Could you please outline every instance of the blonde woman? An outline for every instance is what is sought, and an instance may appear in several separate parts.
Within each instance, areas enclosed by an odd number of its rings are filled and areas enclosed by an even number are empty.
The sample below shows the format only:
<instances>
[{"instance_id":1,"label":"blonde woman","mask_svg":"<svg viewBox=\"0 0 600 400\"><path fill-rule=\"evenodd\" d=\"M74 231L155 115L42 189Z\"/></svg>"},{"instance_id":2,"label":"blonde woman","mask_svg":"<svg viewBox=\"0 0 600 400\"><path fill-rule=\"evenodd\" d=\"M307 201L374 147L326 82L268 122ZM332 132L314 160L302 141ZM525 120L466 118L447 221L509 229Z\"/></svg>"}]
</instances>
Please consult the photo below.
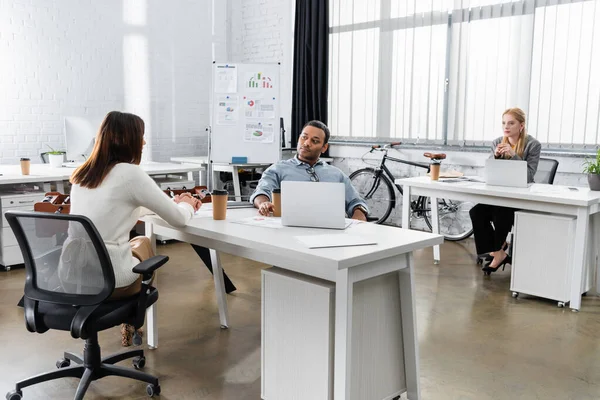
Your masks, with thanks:
<instances>
[{"instance_id":1,"label":"blonde woman","mask_svg":"<svg viewBox=\"0 0 600 400\"><path fill-rule=\"evenodd\" d=\"M513 225L515 209L506 207L478 204L469 211L472 222L476 247L478 255L490 255L494 259L482 269L486 272L495 272L501 267L511 263L511 259L504 249L505 240ZM492 142L492 151L494 158L498 159L527 161L528 182L533 182L540 158L541 146L540 142L526 133L526 115L520 108L509 108L502 115L503 136L496 139Z\"/></svg>"}]
</instances>

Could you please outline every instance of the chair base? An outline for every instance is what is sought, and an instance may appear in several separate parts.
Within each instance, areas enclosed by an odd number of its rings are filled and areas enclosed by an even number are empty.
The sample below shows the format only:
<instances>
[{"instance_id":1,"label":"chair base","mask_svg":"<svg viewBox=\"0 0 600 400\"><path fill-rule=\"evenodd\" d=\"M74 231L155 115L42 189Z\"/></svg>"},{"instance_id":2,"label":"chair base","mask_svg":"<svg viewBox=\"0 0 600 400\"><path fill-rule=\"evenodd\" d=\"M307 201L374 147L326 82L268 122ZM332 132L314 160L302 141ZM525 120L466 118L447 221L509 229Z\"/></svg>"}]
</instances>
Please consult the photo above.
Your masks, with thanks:
<instances>
[{"instance_id":1,"label":"chair base","mask_svg":"<svg viewBox=\"0 0 600 400\"><path fill-rule=\"evenodd\" d=\"M124 377L148 383L146 390L150 397L160 394L160 388L158 378L154 376L129 368L113 365L116 363L134 357L133 364L135 368L143 368L145 361L143 350L131 350L109 356L104 358L100 358L100 348L97 342L97 336L87 339L83 357L68 352L64 352L64 359L57 361L57 370L41 374L18 382L15 387L15 391L8 393L6 399L15 400L21 399L23 388L44 382L67 377L81 378L74 400L82 400L92 381L108 376L115 376ZM78 365L70 366L71 361Z\"/></svg>"}]
</instances>

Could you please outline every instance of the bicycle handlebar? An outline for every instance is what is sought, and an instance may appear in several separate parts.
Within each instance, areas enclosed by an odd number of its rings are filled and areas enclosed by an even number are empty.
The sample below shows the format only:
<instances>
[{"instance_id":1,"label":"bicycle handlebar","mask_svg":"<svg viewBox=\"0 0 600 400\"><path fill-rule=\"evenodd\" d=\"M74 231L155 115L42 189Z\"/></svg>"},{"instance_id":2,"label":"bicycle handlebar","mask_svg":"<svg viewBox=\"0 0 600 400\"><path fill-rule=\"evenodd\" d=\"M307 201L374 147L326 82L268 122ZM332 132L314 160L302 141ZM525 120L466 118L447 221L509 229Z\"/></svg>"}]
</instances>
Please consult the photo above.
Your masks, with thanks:
<instances>
[{"instance_id":1,"label":"bicycle handlebar","mask_svg":"<svg viewBox=\"0 0 600 400\"><path fill-rule=\"evenodd\" d=\"M373 150L384 151L382 150L393 148L394 146L398 146L402 144L401 142L392 142L388 144L386 144L382 147L381 145L372 145L371 148L370 152L375 151Z\"/></svg>"}]
</instances>

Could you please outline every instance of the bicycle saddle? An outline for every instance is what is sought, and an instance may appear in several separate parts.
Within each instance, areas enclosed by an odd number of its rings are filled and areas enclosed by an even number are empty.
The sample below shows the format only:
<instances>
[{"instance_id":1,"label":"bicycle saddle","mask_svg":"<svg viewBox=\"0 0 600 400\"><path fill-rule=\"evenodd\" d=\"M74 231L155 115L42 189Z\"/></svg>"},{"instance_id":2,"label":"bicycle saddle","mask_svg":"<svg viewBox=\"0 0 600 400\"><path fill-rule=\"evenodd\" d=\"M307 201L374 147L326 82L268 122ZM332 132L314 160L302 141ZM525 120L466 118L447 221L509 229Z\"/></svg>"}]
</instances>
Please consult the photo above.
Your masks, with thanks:
<instances>
[{"instance_id":1,"label":"bicycle saddle","mask_svg":"<svg viewBox=\"0 0 600 400\"><path fill-rule=\"evenodd\" d=\"M446 158L446 154L444 153L433 153L427 152L423 154L426 157L431 159L432 160L442 160Z\"/></svg>"}]
</instances>

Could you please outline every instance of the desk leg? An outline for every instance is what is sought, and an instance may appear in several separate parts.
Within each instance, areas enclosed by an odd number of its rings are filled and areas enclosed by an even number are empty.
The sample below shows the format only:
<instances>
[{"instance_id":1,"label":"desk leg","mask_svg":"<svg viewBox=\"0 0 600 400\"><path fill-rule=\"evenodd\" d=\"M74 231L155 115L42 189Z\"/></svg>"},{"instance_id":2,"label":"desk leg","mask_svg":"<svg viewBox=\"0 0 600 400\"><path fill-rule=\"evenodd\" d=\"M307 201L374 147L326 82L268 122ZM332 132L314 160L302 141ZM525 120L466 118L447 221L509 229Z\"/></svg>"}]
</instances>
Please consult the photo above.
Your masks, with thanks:
<instances>
[{"instance_id":1,"label":"desk leg","mask_svg":"<svg viewBox=\"0 0 600 400\"><path fill-rule=\"evenodd\" d=\"M232 165L232 174L234 187L235 201L241 202L242 201L241 194L241 187L240 183L239 176L238 168L234 165L233 167Z\"/></svg>"},{"instance_id":2,"label":"desk leg","mask_svg":"<svg viewBox=\"0 0 600 400\"><path fill-rule=\"evenodd\" d=\"M215 286L215 291L217 299L221 328L225 329L229 327L228 318L228 313L226 297L226 293L224 285L223 271L222 268L219 255L217 251L213 249L210 249L211 262L213 269L213 275Z\"/></svg>"},{"instance_id":3,"label":"desk leg","mask_svg":"<svg viewBox=\"0 0 600 400\"><path fill-rule=\"evenodd\" d=\"M157 315L157 303L155 303L146 310L147 330L147 343L150 349L154 349L158 347L158 338Z\"/></svg>"},{"instance_id":4,"label":"desk leg","mask_svg":"<svg viewBox=\"0 0 600 400\"><path fill-rule=\"evenodd\" d=\"M351 334L352 330L353 281L350 275L349 269L337 270L336 276L335 327L334 370L334 400L341 400L350 399L351 352L352 340Z\"/></svg>"},{"instance_id":5,"label":"desk leg","mask_svg":"<svg viewBox=\"0 0 600 400\"><path fill-rule=\"evenodd\" d=\"M146 313L147 327L147 341L149 348L153 349L158 347L158 337L157 314L157 302L147 309ZM154 254L156 254L156 240L155 235L153 229L153 224L150 222L145 222L145 236L149 238L152 248Z\"/></svg>"},{"instance_id":6,"label":"desk leg","mask_svg":"<svg viewBox=\"0 0 600 400\"><path fill-rule=\"evenodd\" d=\"M432 221L432 232L439 235L439 218L438 199L430 196L430 201ZM440 245L434 245L433 250L434 264L439 264L441 258L440 251Z\"/></svg>"},{"instance_id":7,"label":"desk leg","mask_svg":"<svg viewBox=\"0 0 600 400\"><path fill-rule=\"evenodd\" d=\"M399 280L401 315L404 350L405 371L407 384L407 397L411 400L420 400L419 368L419 361L416 316L416 308L414 300L415 293L414 278L414 263L412 254L406 254L408 267L403 269L398 272Z\"/></svg>"},{"instance_id":8,"label":"desk leg","mask_svg":"<svg viewBox=\"0 0 600 400\"><path fill-rule=\"evenodd\" d=\"M581 293L584 282L584 277L585 265L587 261L586 248L587 248L589 225L589 218L588 209L584 207L580 207L577 212L575 240L573 263L573 268L571 280L571 285L570 308L574 311L579 311L581 304Z\"/></svg>"},{"instance_id":9,"label":"desk leg","mask_svg":"<svg viewBox=\"0 0 600 400\"><path fill-rule=\"evenodd\" d=\"M410 229L410 185L403 185L403 192L402 215L402 228L406 229Z\"/></svg>"}]
</instances>

